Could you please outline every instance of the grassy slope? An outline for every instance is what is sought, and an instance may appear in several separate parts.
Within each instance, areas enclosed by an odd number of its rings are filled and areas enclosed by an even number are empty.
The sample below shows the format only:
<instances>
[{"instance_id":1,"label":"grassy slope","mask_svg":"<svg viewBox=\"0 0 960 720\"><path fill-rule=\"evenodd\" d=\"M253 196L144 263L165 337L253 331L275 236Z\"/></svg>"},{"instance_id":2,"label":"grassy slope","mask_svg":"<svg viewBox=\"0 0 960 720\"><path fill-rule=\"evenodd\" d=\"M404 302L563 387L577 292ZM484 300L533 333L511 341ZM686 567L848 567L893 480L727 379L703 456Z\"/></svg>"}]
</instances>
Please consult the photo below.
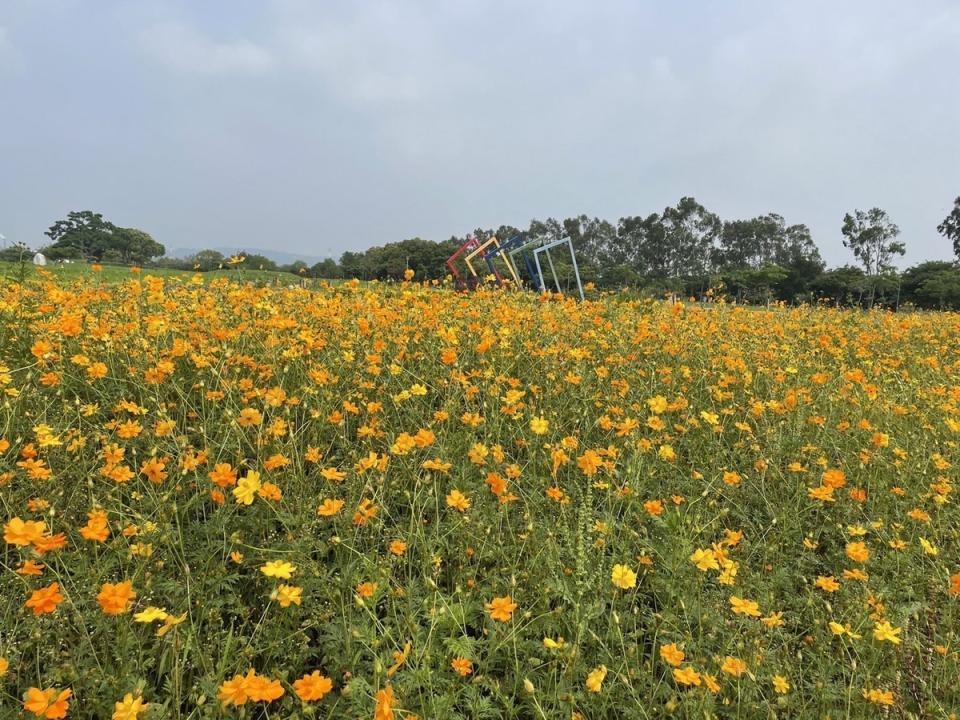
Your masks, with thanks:
<instances>
[{"instance_id":1,"label":"grassy slope","mask_svg":"<svg viewBox=\"0 0 960 720\"><path fill-rule=\"evenodd\" d=\"M127 267L106 265L97 273L86 263L65 264L51 263L41 269L29 263L24 267L27 277L38 277L41 272L47 272L61 280L70 280L91 277L98 273L103 280L111 282L121 281L131 276L131 269ZM299 278L289 273L273 271L245 269L241 271L229 270L219 270L202 273L203 277L207 279L226 277L248 281L285 285L296 284ZM190 271L184 271L162 268L142 268L140 274L174 278L188 279L197 273ZM18 263L0 261L0 281L18 278L23 271Z\"/></svg>"}]
</instances>

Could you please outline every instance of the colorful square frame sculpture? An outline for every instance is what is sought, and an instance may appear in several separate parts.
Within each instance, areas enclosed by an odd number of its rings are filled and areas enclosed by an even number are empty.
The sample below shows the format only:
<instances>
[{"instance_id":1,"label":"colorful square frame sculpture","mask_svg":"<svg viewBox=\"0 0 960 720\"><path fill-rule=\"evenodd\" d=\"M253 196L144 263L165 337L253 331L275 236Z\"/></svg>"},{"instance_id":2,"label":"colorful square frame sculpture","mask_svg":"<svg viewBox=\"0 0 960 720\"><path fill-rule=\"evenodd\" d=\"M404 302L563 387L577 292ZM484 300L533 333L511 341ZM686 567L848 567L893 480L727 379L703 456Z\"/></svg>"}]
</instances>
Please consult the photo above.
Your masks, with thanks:
<instances>
[{"instance_id":1,"label":"colorful square frame sculpture","mask_svg":"<svg viewBox=\"0 0 960 720\"><path fill-rule=\"evenodd\" d=\"M554 248L564 245L568 246L579 293L580 299L584 300L584 293L572 242L570 238L566 238L545 244L533 250L533 255L540 284L541 292L546 292L546 288L539 258L540 254L545 253L550 266L557 292L562 292L560 284L549 251Z\"/></svg>"},{"instance_id":2,"label":"colorful square frame sculpture","mask_svg":"<svg viewBox=\"0 0 960 720\"><path fill-rule=\"evenodd\" d=\"M523 234L518 234L503 243L498 243L497 246L484 252L482 256L492 274L498 275L494 262L497 256L501 257L512 277L515 287L522 287L521 280L511 256L508 254L510 250L523 244L526 242Z\"/></svg>"},{"instance_id":3,"label":"colorful square frame sculpture","mask_svg":"<svg viewBox=\"0 0 960 720\"><path fill-rule=\"evenodd\" d=\"M466 256L464 259L473 277L479 282L479 277L471 261L478 255L482 253L492 244L496 249L500 247L499 242L495 236L491 236L488 240L482 243ZM493 273L499 286L502 285L503 281L501 276L494 266Z\"/></svg>"},{"instance_id":4,"label":"colorful square frame sculpture","mask_svg":"<svg viewBox=\"0 0 960 720\"><path fill-rule=\"evenodd\" d=\"M509 250L508 254L516 266L516 256L519 255L523 258L524 265L534 287L538 291L542 291L543 287L542 280L536 269L532 256L529 251L541 246L545 243L543 238L535 238L531 240L524 238L525 242Z\"/></svg>"},{"instance_id":5,"label":"colorful square frame sculpture","mask_svg":"<svg viewBox=\"0 0 960 720\"><path fill-rule=\"evenodd\" d=\"M564 244L569 250L580 299L585 298L572 240L568 237L555 241L548 241L544 238L537 238L527 241L525 234L521 233L501 244L494 235L482 243L472 236L447 259L446 265L454 279L458 289L475 289L481 282L472 262L478 255L482 257L499 284L503 285L503 279L493 262L498 255L502 258L518 288L522 285L516 264L516 256L520 255L537 291L544 293L547 289L540 258L541 253L546 256L557 292L563 293L550 251ZM457 269L455 263L462 255L471 276L465 280L463 276Z\"/></svg>"},{"instance_id":6,"label":"colorful square frame sculpture","mask_svg":"<svg viewBox=\"0 0 960 720\"><path fill-rule=\"evenodd\" d=\"M458 258L465 253L473 250L477 245L477 240L471 235L463 245L454 252L446 261L446 265L454 279L455 284L458 289L471 289L471 284L465 280L461 274L457 269L455 263ZM473 273L474 277L477 274Z\"/></svg>"}]
</instances>

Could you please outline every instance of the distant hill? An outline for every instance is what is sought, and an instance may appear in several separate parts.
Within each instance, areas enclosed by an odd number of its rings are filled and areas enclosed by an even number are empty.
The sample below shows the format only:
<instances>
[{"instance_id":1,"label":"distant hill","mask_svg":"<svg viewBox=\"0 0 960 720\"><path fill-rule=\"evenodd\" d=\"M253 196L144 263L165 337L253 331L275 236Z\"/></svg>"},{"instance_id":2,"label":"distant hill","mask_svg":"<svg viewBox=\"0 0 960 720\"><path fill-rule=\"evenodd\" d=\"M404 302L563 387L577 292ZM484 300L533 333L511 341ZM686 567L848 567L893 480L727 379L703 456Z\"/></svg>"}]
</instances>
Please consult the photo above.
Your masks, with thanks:
<instances>
[{"instance_id":1,"label":"distant hill","mask_svg":"<svg viewBox=\"0 0 960 720\"><path fill-rule=\"evenodd\" d=\"M254 247L246 247L240 248L234 247L221 246L210 248L178 248L167 251L166 257L180 259L193 255L203 249L211 249L229 257L241 250L250 253L260 254L272 260L280 265L287 265L300 260L311 266L324 260L322 257L302 254L295 254L277 250Z\"/></svg>"}]
</instances>

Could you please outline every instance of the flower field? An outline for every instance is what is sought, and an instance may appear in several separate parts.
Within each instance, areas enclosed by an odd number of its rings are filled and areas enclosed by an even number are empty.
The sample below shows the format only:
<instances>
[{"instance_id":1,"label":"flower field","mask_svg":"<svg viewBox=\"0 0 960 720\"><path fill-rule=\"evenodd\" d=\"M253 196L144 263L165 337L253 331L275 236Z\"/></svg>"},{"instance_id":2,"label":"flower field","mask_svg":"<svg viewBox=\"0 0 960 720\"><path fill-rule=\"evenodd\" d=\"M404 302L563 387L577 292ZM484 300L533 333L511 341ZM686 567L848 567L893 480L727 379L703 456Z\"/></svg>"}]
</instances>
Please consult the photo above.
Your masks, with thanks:
<instances>
[{"instance_id":1,"label":"flower field","mask_svg":"<svg viewBox=\"0 0 960 720\"><path fill-rule=\"evenodd\" d=\"M960 319L957 315L684 305L599 297L584 302L507 292L458 293L414 283L288 289L145 273L109 283L94 275L0 285L0 689L0 718L374 718L380 720L480 718L947 717L959 707L960 523L953 486L960 461Z\"/></svg>"}]
</instances>

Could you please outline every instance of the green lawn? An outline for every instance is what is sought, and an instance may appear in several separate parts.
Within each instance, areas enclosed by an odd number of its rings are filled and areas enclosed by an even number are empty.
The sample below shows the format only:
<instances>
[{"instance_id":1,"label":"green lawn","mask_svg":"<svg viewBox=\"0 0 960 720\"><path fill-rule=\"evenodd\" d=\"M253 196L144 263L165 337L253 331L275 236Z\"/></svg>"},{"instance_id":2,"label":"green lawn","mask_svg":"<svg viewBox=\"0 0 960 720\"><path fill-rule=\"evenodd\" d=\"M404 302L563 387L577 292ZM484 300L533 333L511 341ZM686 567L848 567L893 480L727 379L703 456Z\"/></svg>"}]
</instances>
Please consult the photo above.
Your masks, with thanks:
<instances>
[{"instance_id":1,"label":"green lawn","mask_svg":"<svg viewBox=\"0 0 960 720\"><path fill-rule=\"evenodd\" d=\"M134 275L129 267L105 265L96 273L89 264L78 262L63 264L52 262L44 267L37 267L28 262L23 267L18 263L0 261L0 280L15 280L25 273L27 278L38 279L44 273L48 273L58 280L68 280L88 278L98 275L105 281L112 282L122 281ZM298 278L290 273L255 269L243 269L241 270L218 270L200 273L207 280L224 277L239 281L286 285L298 283ZM197 273L190 271L185 271L163 268L143 267L140 271L140 277L148 275L173 278L189 279Z\"/></svg>"}]
</instances>

